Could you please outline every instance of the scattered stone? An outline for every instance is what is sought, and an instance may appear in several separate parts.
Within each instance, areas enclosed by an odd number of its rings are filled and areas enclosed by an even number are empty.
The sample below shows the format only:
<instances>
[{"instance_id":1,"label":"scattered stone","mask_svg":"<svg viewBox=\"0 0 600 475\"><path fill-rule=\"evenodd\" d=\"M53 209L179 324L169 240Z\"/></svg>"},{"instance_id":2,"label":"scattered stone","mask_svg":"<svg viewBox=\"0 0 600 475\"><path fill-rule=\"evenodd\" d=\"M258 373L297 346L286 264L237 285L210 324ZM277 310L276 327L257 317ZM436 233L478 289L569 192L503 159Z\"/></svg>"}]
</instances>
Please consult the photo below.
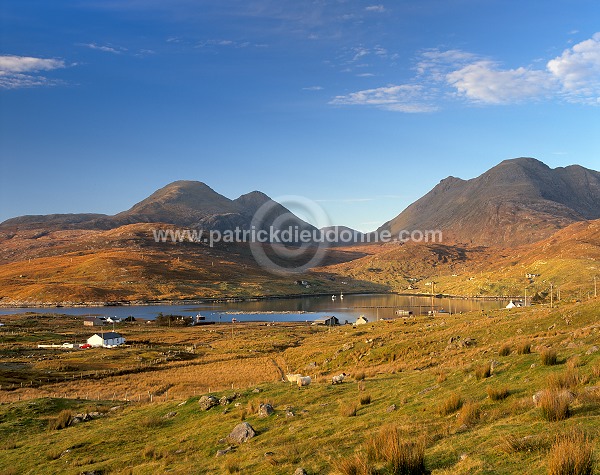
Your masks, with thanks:
<instances>
[{"instance_id":1,"label":"scattered stone","mask_svg":"<svg viewBox=\"0 0 600 475\"><path fill-rule=\"evenodd\" d=\"M175 417L177 414L177 412L173 411L171 411L167 413L164 417L164 418L168 418L167 419Z\"/></svg>"},{"instance_id":2,"label":"scattered stone","mask_svg":"<svg viewBox=\"0 0 600 475\"><path fill-rule=\"evenodd\" d=\"M256 433L250 424L246 422L242 422L236 426L229 435L228 439L235 443L243 443L254 437Z\"/></svg>"},{"instance_id":3,"label":"scattered stone","mask_svg":"<svg viewBox=\"0 0 600 475\"><path fill-rule=\"evenodd\" d=\"M491 371L494 371L501 363L499 361L493 360L490 365Z\"/></svg>"},{"instance_id":4,"label":"scattered stone","mask_svg":"<svg viewBox=\"0 0 600 475\"><path fill-rule=\"evenodd\" d=\"M224 406L228 405L232 402L230 398L226 396L222 396L219 400L219 404L222 406Z\"/></svg>"},{"instance_id":5,"label":"scattered stone","mask_svg":"<svg viewBox=\"0 0 600 475\"><path fill-rule=\"evenodd\" d=\"M118 406L114 406L109 409L110 412L113 412L118 410L122 408L121 407L119 404Z\"/></svg>"},{"instance_id":6,"label":"scattered stone","mask_svg":"<svg viewBox=\"0 0 600 475\"><path fill-rule=\"evenodd\" d=\"M208 396L204 395L199 400L199 405L202 410L208 410L213 407L219 404L218 400L215 396L209 395Z\"/></svg>"},{"instance_id":7,"label":"scattered stone","mask_svg":"<svg viewBox=\"0 0 600 475\"><path fill-rule=\"evenodd\" d=\"M592 346L591 348L586 351L586 355L590 355L595 353L599 351L599 350L598 346Z\"/></svg>"},{"instance_id":8,"label":"scattered stone","mask_svg":"<svg viewBox=\"0 0 600 475\"><path fill-rule=\"evenodd\" d=\"M426 388L420 391L418 394L421 395L439 388L440 386L441 385L437 384L436 385Z\"/></svg>"},{"instance_id":9,"label":"scattered stone","mask_svg":"<svg viewBox=\"0 0 600 475\"><path fill-rule=\"evenodd\" d=\"M220 457L225 455L233 450L233 446L229 446L224 449L218 450L216 454L216 457Z\"/></svg>"},{"instance_id":10,"label":"scattered stone","mask_svg":"<svg viewBox=\"0 0 600 475\"><path fill-rule=\"evenodd\" d=\"M186 404L187 402L188 401L184 401L180 403L179 402L178 407L180 407Z\"/></svg>"},{"instance_id":11,"label":"scattered stone","mask_svg":"<svg viewBox=\"0 0 600 475\"><path fill-rule=\"evenodd\" d=\"M266 452L265 452L264 456L267 457L271 457L275 455L275 453L270 451Z\"/></svg>"},{"instance_id":12,"label":"scattered stone","mask_svg":"<svg viewBox=\"0 0 600 475\"><path fill-rule=\"evenodd\" d=\"M225 444L227 442L227 438L222 438L218 440L218 443L221 444Z\"/></svg>"},{"instance_id":13,"label":"scattered stone","mask_svg":"<svg viewBox=\"0 0 600 475\"><path fill-rule=\"evenodd\" d=\"M341 349L341 351L347 351L354 348L354 344L350 342L345 344L344 344Z\"/></svg>"},{"instance_id":14,"label":"scattered stone","mask_svg":"<svg viewBox=\"0 0 600 475\"><path fill-rule=\"evenodd\" d=\"M386 408L386 412L389 413L395 411L397 408L398 407L394 404L391 405Z\"/></svg>"},{"instance_id":15,"label":"scattered stone","mask_svg":"<svg viewBox=\"0 0 600 475\"><path fill-rule=\"evenodd\" d=\"M533 369L536 367L536 364L534 363L530 365L530 368Z\"/></svg>"},{"instance_id":16,"label":"scattered stone","mask_svg":"<svg viewBox=\"0 0 600 475\"><path fill-rule=\"evenodd\" d=\"M448 345L450 345L458 341L462 337L458 336L452 336L448 341Z\"/></svg>"},{"instance_id":17,"label":"scattered stone","mask_svg":"<svg viewBox=\"0 0 600 475\"><path fill-rule=\"evenodd\" d=\"M472 338L466 338L460 342L460 346L464 348L464 347L468 347L475 346L476 344L476 340Z\"/></svg>"},{"instance_id":18,"label":"scattered stone","mask_svg":"<svg viewBox=\"0 0 600 475\"><path fill-rule=\"evenodd\" d=\"M267 417L271 415L275 412L274 409L271 404L265 403L261 403L259 407L258 415L261 417Z\"/></svg>"},{"instance_id":19,"label":"scattered stone","mask_svg":"<svg viewBox=\"0 0 600 475\"><path fill-rule=\"evenodd\" d=\"M462 461L467 460L468 456L466 453L462 453L464 454L461 454L459 458L461 462Z\"/></svg>"},{"instance_id":20,"label":"scattered stone","mask_svg":"<svg viewBox=\"0 0 600 475\"><path fill-rule=\"evenodd\" d=\"M235 407L240 407L242 404L238 402L239 403L235 403L234 406Z\"/></svg>"},{"instance_id":21,"label":"scattered stone","mask_svg":"<svg viewBox=\"0 0 600 475\"><path fill-rule=\"evenodd\" d=\"M287 410L285 415L287 416L285 417L295 417L295 415L293 411L291 410Z\"/></svg>"},{"instance_id":22,"label":"scattered stone","mask_svg":"<svg viewBox=\"0 0 600 475\"><path fill-rule=\"evenodd\" d=\"M306 365L306 368L315 368L317 367L317 363L315 362L311 362Z\"/></svg>"},{"instance_id":23,"label":"scattered stone","mask_svg":"<svg viewBox=\"0 0 600 475\"><path fill-rule=\"evenodd\" d=\"M252 390L252 393L260 393L261 391L261 389L260 388L256 388Z\"/></svg>"},{"instance_id":24,"label":"scattered stone","mask_svg":"<svg viewBox=\"0 0 600 475\"><path fill-rule=\"evenodd\" d=\"M300 467L296 469L293 475L307 475L307 472L302 468Z\"/></svg>"}]
</instances>

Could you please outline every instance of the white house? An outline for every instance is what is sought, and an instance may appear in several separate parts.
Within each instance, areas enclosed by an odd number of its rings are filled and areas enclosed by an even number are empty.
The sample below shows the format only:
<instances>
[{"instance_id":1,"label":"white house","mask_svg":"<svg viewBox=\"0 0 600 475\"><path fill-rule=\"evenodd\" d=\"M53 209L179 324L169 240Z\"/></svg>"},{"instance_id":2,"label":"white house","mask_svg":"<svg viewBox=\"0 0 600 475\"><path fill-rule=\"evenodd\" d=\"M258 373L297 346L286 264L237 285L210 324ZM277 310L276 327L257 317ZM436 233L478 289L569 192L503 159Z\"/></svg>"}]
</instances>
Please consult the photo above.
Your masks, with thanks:
<instances>
[{"instance_id":1,"label":"white house","mask_svg":"<svg viewBox=\"0 0 600 475\"><path fill-rule=\"evenodd\" d=\"M94 347L108 347L117 346L125 343L125 339L119 333L113 332L107 332L103 333L97 333L93 335L87 339L87 343Z\"/></svg>"},{"instance_id":2,"label":"white house","mask_svg":"<svg viewBox=\"0 0 600 475\"><path fill-rule=\"evenodd\" d=\"M360 325L366 324L368 323L368 319L363 315L360 315L357 319L355 323L355 326Z\"/></svg>"},{"instance_id":3,"label":"white house","mask_svg":"<svg viewBox=\"0 0 600 475\"><path fill-rule=\"evenodd\" d=\"M510 300L509 304L505 307L507 309L518 308L522 307L522 304L519 302L513 302L513 300Z\"/></svg>"}]
</instances>

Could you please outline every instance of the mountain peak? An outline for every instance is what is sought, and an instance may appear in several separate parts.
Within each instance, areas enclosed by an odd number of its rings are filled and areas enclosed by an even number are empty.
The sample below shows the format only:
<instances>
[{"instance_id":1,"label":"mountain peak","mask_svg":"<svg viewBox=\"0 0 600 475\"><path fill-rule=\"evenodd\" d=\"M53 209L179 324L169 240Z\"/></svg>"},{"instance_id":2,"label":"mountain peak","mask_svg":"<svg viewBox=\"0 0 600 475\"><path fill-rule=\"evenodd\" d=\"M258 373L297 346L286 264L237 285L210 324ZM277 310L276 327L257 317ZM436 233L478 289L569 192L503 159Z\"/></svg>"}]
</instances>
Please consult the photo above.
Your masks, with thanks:
<instances>
[{"instance_id":1,"label":"mountain peak","mask_svg":"<svg viewBox=\"0 0 600 475\"><path fill-rule=\"evenodd\" d=\"M547 237L557 230L577 221L600 218L600 173L582 168L562 168L552 169L539 160L529 157L521 157L504 161L472 180L462 180L450 177L442 181L432 190L382 227L395 234L402 230L442 230L446 239L470 244L511 246L538 241Z\"/></svg>"}]
</instances>

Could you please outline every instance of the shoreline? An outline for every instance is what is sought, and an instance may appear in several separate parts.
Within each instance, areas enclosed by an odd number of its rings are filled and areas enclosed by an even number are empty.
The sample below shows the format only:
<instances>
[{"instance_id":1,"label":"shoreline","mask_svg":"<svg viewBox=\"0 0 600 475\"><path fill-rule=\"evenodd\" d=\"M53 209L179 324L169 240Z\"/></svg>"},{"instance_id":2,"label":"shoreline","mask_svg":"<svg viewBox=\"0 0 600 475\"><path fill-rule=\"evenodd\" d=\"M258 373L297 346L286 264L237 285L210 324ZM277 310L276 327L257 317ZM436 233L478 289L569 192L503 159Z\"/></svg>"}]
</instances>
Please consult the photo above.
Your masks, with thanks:
<instances>
[{"instance_id":1,"label":"shoreline","mask_svg":"<svg viewBox=\"0 0 600 475\"><path fill-rule=\"evenodd\" d=\"M96 302L26 302L0 303L0 308L50 308L118 307L171 305L175 306L182 305L200 305L210 303L234 303L289 299L297 299L309 297L324 297L338 294L338 292L326 292L328 293L271 295L247 297L220 297L193 299L135 300ZM393 295L415 297L422 297L444 299L493 301L523 299L523 296L471 296L443 294L396 292L375 292L361 291L343 293L347 295Z\"/></svg>"}]
</instances>

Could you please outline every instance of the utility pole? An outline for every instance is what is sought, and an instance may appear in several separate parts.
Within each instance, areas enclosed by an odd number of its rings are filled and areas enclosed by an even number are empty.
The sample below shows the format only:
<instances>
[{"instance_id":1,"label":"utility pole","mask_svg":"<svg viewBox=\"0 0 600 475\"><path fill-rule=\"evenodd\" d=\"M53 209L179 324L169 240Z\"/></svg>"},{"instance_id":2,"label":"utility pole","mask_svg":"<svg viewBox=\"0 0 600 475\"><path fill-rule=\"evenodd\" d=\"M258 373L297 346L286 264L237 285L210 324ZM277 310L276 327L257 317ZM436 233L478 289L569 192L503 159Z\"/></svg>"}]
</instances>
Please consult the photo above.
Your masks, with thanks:
<instances>
[{"instance_id":1,"label":"utility pole","mask_svg":"<svg viewBox=\"0 0 600 475\"><path fill-rule=\"evenodd\" d=\"M431 306L431 310L432 316L434 313L434 306L435 288L435 282L433 281L431 282L432 288Z\"/></svg>"},{"instance_id":2,"label":"utility pole","mask_svg":"<svg viewBox=\"0 0 600 475\"><path fill-rule=\"evenodd\" d=\"M553 308L553 285L551 282L550 287L550 300L551 308Z\"/></svg>"}]
</instances>

